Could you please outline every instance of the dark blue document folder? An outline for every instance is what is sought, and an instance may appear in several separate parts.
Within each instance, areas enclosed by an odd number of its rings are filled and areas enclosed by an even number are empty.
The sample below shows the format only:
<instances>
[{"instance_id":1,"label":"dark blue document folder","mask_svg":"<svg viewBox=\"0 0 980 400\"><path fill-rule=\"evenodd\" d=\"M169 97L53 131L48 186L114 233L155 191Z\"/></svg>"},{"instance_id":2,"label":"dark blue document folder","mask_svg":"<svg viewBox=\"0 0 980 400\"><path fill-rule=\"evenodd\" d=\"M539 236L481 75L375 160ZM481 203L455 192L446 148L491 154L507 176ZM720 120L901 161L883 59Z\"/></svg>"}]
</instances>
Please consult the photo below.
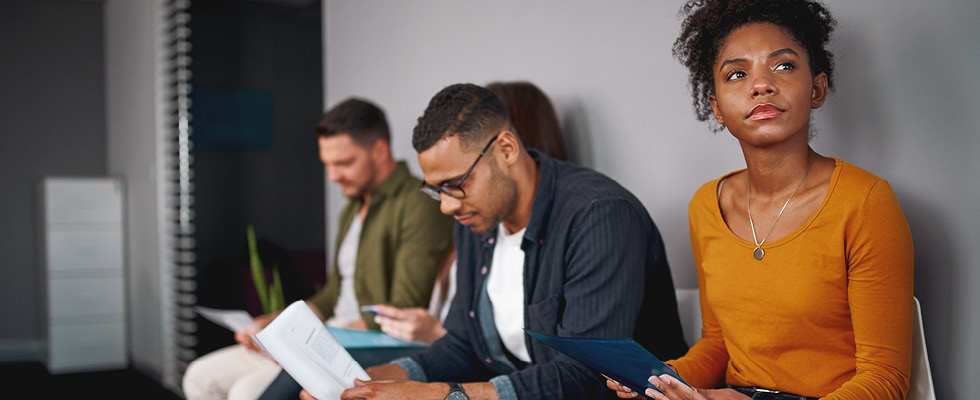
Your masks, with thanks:
<instances>
[{"instance_id":1,"label":"dark blue document folder","mask_svg":"<svg viewBox=\"0 0 980 400\"><path fill-rule=\"evenodd\" d=\"M685 383L675 372L647 350L632 339L610 339L562 337L539 333L524 329L527 333L536 339L595 371L605 375L641 394L648 388L655 388L648 382L648 378L652 375L668 374Z\"/></svg>"}]
</instances>

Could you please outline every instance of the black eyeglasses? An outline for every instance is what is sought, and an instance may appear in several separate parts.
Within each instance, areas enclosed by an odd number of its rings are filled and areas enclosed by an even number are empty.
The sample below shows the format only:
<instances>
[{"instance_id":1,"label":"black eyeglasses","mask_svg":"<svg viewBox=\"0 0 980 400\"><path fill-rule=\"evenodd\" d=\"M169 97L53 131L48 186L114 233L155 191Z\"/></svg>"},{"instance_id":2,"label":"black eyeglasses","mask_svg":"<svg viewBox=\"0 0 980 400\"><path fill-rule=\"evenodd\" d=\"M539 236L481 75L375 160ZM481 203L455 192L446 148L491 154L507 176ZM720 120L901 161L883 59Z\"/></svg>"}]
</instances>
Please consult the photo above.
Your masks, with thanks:
<instances>
[{"instance_id":1,"label":"black eyeglasses","mask_svg":"<svg viewBox=\"0 0 980 400\"><path fill-rule=\"evenodd\" d=\"M471 166L461 178L454 183L443 183L438 186L433 186L423 181L419 190L437 201L441 201L440 193L443 193L456 199L464 199L466 194L461 186L483 156L494 142L500 135L496 135L490 140Z\"/></svg>"}]
</instances>

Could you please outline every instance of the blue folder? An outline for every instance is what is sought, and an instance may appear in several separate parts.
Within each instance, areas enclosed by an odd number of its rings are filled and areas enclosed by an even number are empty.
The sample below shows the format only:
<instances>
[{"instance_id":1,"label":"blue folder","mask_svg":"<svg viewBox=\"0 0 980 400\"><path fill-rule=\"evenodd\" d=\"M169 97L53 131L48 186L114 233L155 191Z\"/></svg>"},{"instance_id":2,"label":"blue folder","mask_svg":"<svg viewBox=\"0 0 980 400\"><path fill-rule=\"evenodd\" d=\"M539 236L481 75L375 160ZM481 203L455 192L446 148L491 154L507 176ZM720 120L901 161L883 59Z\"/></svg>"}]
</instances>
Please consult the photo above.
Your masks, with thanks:
<instances>
[{"instance_id":1,"label":"blue folder","mask_svg":"<svg viewBox=\"0 0 980 400\"><path fill-rule=\"evenodd\" d=\"M605 375L641 394L648 388L656 388L648 382L648 378L652 375L668 374L687 384L680 376L647 350L632 339L570 338L539 333L524 329L527 333L536 339L595 371Z\"/></svg>"},{"instance_id":2,"label":"blue folder","mask_svg":"<svg viewBox=\"0 0 980 400\"><path fill-rule=\"evenodd\" d=\"M353 329L334 327L326 327L329 331L345 349L358 348L425 348L426 346L421 344L403 341L379 331Z\"/></svg>"},{"instance_id":3,"label":"blue folder","mask_svg":"<svg viewBox=\"0 0 980 400\"><path fill-rule=\"evenodd\" d=\"M411 356L424 350L428 347L421 344L402 341L380 331L360 330L332 327L328 327L329 331L360 365L365 368L383 364L399 358Z\"/></svg>"}]
</instances>

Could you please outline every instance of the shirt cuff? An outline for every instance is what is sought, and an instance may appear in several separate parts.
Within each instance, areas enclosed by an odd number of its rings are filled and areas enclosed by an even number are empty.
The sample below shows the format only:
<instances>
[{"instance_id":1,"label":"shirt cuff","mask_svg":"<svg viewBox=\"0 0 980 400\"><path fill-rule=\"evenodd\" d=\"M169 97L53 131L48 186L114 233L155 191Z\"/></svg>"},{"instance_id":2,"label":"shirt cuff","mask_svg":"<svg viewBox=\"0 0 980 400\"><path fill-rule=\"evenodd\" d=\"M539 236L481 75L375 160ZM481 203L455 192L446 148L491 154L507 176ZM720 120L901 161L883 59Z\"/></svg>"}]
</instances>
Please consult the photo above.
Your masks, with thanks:
<instances>
[{"instance_id":1,"label":"shirt cuff","mask_svg":"<svg viewBox=\"0 0 980 400\"><path fill-rule=\"evenodd\" d=\"M391 363L399 366L407 373L409 380L420 382L428 382L426 375L420 364L416 361L408 357L404 357L391 361Z\"/></svg>"},{"instance_id":2,"label":"shirt cuff","mask_svg":"<svg viewBox=\"0 0 980 400\"><path fill-rule=\"evenodd\" d=\"M492 383L497 393L498 398L501 400L517 400L518 398L511 379L508 376L502 375L490 379L490 383Z\"/></svg>"}]
</instances>

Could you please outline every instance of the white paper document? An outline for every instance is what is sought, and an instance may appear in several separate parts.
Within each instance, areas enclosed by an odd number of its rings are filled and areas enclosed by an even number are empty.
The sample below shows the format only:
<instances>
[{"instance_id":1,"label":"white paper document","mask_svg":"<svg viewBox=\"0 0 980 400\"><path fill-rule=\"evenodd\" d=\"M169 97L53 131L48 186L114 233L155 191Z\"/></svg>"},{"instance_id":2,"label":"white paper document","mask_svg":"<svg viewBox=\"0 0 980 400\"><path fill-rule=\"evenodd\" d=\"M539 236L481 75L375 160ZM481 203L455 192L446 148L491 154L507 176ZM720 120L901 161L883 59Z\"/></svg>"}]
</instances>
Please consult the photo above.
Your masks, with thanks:
<instances>
[{"instance_id":1,"label":"white paper document","mask_svg":"<svg viewBox=\"0 0 980 400\"><path fill-rule=\"evenodd\" d=\"M265 328L251 338L274 359L305 389L317 399L337 399L345 389L353 387L355 378L366 381L371 379L364 370L339 343L316 316L304 301L300 300L290 305Z\"/></svg>"},{"instance_id":2,"label":"white paper document","mask_svg":"<svg viewBox=\"0 0 980 400\"><path fill-rule=\"evenodd\" d=\"M243 310L222 310L209 308L205 307L195 306L196 312L211 321L234 332L245 331L253 326L253 319L250 314Z\"/></svg>"}]
</instances>

